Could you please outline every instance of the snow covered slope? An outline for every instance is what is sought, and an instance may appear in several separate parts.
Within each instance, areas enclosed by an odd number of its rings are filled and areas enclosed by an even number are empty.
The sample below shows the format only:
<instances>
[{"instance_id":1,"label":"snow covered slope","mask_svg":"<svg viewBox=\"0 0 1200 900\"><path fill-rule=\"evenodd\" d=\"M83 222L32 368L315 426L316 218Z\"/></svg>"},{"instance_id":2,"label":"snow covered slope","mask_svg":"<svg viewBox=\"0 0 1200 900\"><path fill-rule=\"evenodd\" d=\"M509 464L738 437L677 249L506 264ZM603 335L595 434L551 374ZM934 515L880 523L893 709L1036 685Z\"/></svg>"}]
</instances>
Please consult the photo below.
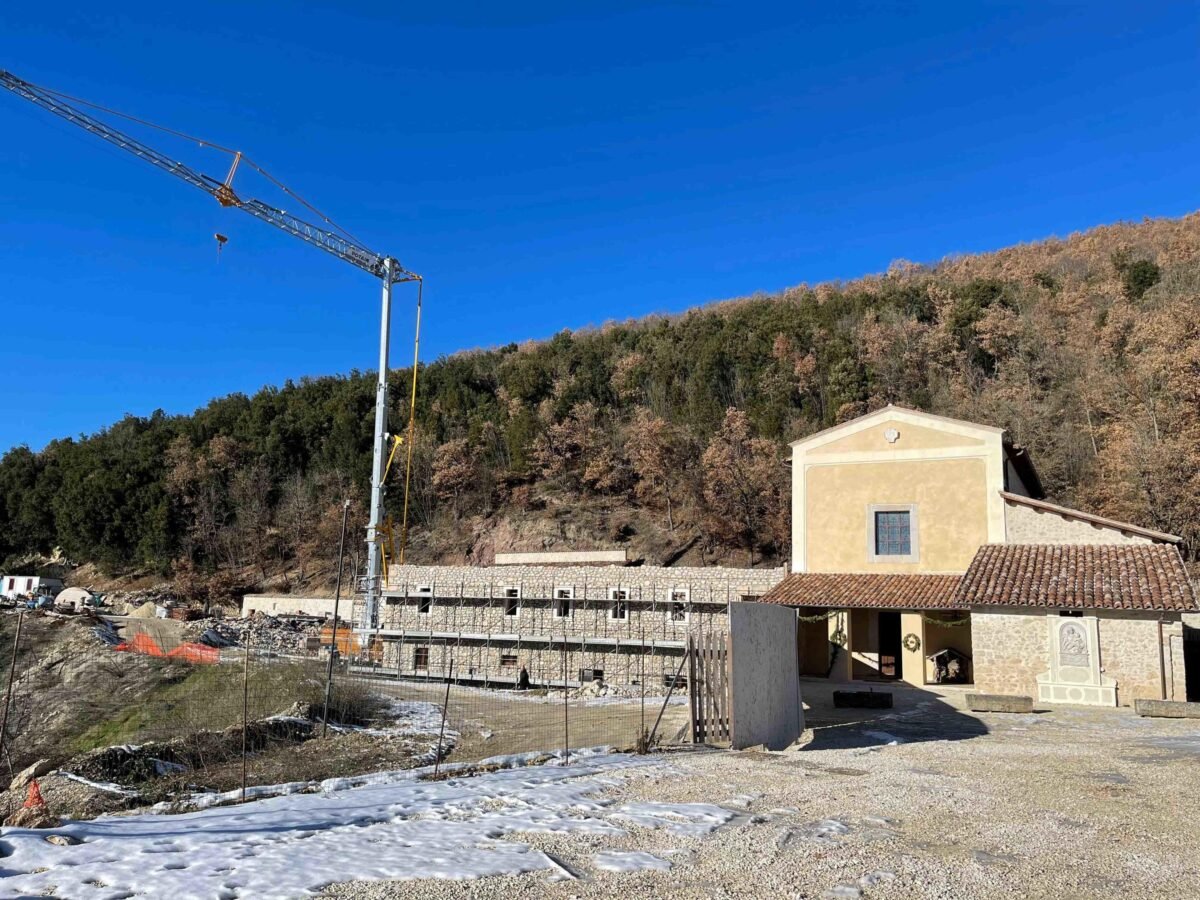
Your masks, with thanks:
<instances>
[{"instance_id":1,"label":"snow covered slope","mask_svg":"<svg viewBox=\"0 0 1200 900\"><path fill-rule=\"evenodd\" d=\"M138 895L186 900L193 898L292 898L314 893L332 882L371 879L428 878L465 879L559 868L551 858L518 842L499 839L516 832L556 832L621 835L627 822L691 834L706 833L733 817L727 810L706 804L614 806L599 795L634 769L667 768L656 758L597 752L535 766L517 767L439 782L417 780L429 770L410 770L314 784L279 786L280 795L239 806L216 806L181 815L145 814L71 823L53 832L0 828L0 896L38 895L53 887L55 897L94 900ZM47 833L60 833L81 842L72 847L47 843ZM519 766L521 758L507 758L499 763Z\"/></svg>"}]
</instances>

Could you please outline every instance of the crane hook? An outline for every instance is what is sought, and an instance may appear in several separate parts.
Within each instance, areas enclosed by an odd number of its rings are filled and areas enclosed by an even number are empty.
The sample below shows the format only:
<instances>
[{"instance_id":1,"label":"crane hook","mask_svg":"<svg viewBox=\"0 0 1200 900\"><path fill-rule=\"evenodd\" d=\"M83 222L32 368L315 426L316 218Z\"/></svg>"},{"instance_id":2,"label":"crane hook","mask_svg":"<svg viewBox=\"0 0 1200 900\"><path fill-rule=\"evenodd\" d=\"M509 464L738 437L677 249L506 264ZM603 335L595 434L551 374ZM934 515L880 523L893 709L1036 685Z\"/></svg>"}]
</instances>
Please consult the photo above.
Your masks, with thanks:
<instances>
[{"instance_id":1,"label":"crane hook","mask_svg":"<svg viewBox=\"0 0 1200 900\"><path fill-rule=\"evenodd\" d=\"M228 240L227 236L220 233L215 233L214 237L217 242L217 251L218 261L219 261L222 249Z\"/></svg>"}]
</instances>

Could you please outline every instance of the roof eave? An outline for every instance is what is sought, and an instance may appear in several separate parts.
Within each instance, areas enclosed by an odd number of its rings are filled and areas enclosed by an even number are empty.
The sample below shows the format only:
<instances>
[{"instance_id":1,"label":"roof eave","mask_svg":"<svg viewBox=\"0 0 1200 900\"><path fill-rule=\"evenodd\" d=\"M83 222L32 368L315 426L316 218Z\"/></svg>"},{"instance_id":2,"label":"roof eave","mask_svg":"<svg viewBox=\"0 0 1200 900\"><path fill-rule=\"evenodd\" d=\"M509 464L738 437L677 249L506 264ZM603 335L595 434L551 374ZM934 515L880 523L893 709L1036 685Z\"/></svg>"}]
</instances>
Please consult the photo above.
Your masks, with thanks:
<instances>
[{"instance_id":1,"label":"roof eave","mask_svg":"<svg viewBox=\"0 0 1200 900\"><path fill-rule=\"evenodd\" d=\"M1126 533L1135 534L1166 543L1181 544L1183 540L1181 536L1170 534L1069 508L1040 499L1027 497L1001 490L1000 494L1005 500L1066 517L1084 521Z\"/></svg>"}]
</instances>

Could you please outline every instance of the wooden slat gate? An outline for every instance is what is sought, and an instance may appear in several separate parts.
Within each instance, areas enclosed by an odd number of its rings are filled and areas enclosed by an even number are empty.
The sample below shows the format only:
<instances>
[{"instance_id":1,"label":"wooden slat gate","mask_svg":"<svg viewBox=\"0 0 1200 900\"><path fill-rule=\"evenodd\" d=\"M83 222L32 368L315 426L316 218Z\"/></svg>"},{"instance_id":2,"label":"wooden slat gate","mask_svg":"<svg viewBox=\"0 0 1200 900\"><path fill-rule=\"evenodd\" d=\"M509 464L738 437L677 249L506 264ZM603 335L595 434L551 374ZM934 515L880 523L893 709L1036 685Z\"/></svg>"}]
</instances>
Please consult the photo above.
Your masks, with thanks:
<instances>
[{"instance_id":1,"label":"wooden slat gate","mask_svg":"<svg viewBox=\"0 0 1200 900\"><path fill-rule=\"evenodd\" d=\"M688 637L688 685L691 715L692 739L694 744L728 743L731 739L730 683L729 666L728 637L725 633L704 633Z\"/></svg>"}]
</instances>

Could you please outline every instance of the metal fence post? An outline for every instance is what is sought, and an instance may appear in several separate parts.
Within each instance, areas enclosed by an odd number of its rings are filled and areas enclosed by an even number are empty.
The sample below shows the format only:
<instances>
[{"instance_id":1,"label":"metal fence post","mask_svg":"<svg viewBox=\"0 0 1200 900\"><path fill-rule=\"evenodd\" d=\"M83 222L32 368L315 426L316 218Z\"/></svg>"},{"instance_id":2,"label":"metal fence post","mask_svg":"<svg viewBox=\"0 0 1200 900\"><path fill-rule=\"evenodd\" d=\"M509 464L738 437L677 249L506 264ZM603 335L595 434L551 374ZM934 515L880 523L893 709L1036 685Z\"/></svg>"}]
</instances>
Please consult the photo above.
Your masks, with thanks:
<instances>
[{"instance_id":1,"label":"metal fence post","mask_svg":"<svg viewBox=\"0 0 1200 900\"><path fill-rule=\"evenodd\" d=\"M453 677L454 665L454 661L452 657L449 662L449 667L446 684L437 751L435 762L434 778L436 779L440 771L440 764L443 753L443 745L446 720L448 713L448 706L450 693L451 681Z\"/></svg>"},{"instance_id":2,"label":"metal fence post","mask_svg":"<svg viewBox=\"0 0 1200 900\"><path fill-rule=\"evenodd\" d=\"M342 580L346 529L350 498L344 500L338 556L338 568L336 578L335 601L334 605L330 652L324 696L324 705L322 719L322 737L327 737L328 719L331 689L334 671L334 664L337 653L337 638L339 606Z\"/></svg>"},{"instance_id":3,"label":"metal fence post","mask_svg":"<svg viewBox=\"0 0 1200 900\"><path fill-rule=\"evenodd\" d=\"M8 684L6 692L3 714L0 718L0 753L6 750L7 730L7 725L15 684L15 673L24 616L23 610L18 613L17 625L13 645ZM13 774L10 753L4 758L9 761L9 773L11 778Z\"/></svg>"},{"instance_id":4,"label":"metal fence post","mask_svg":"<svg viewBox=\"0 0 1200 900\"><path fill-rule=\"evenodd\" d=\"M564 758L565 764L569 764L570 757L569 744L569 697L567 673L567 638L564 631L562 650L562 663L563 685L564 707Z\"/></svg>"},{"instance_id":5,"label":"metal fence post","mask_svg":"<svg viewBox=\"0 0 1200 900\"><path fill-rule=\"evenodd\" d=\"M243 684L243 709L241 758L242 766L241 799L242 804L246 801L247 785L247 740L248 718L248 687L250 648L248 644L244 649Z\"/></svg>"},{"instance_id":6,"label":"metal fence post","mask_svg":"<svg viewBox=\"0 0 1200 900\"><path fill-rule=\"evenodd\" d=\"M640 730L637 744L639 751L644 752L648 751L648 746L645 717L646 688L645 673L645 664L646 646L644 618L641 630L641 644L639 656L640 709Z\"/></svg>"}]
</instances>

